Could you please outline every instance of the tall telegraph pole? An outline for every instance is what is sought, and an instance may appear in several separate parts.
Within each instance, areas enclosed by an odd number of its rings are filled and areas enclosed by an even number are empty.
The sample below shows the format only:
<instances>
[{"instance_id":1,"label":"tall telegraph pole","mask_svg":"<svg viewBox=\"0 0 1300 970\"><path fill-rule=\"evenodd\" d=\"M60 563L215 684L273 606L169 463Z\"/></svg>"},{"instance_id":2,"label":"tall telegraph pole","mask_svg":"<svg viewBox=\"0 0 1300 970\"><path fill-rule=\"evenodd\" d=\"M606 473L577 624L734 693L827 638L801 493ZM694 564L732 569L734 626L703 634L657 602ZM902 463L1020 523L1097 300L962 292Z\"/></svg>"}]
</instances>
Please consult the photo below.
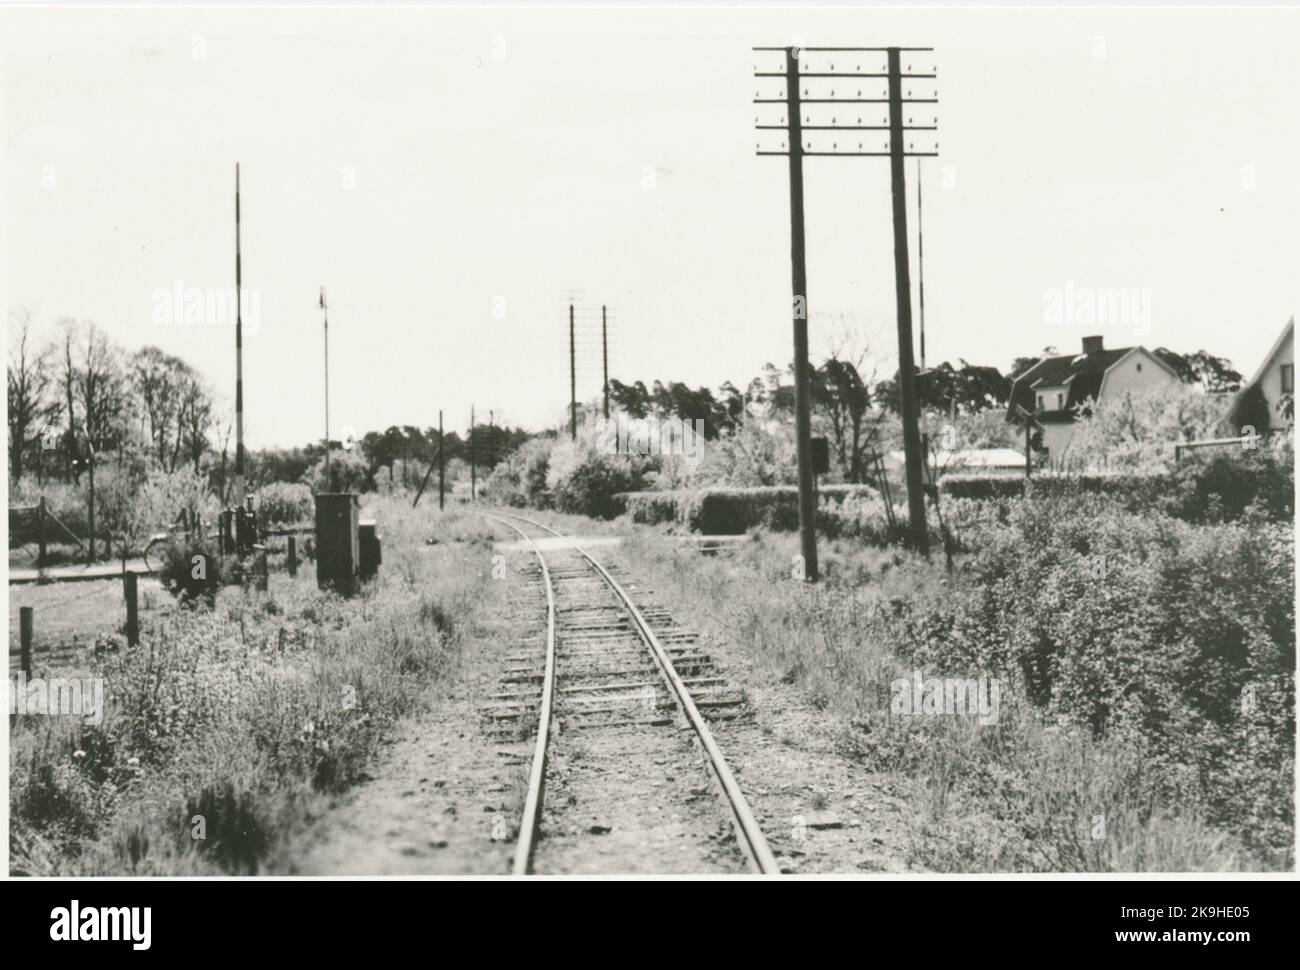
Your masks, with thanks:
<instances>
[{"instance_id":1,"label":"tall telegraph pole","mask_svg":"<svg viewBox=\"0 0 1300 970\"><path fill-rule=\"evenodd\" d=\"M576 360L574 314L574 306L570 302L569 309L569 352L570 362L571 418L570 422L571 430L571 440L576 441Z\"/></svg>"},{"instance_id":2,"label":"tall telegraph pole","mask_svg":"<svg viewBox=\"0 0 1300 970\"><path fill-rule=\"evenodd\" d=\"M606 308L603 304L601 309L602 317L602 360L603 382L603 417L608 421L609 415L609 386L607 341Z\"/></svg>"},{"instance_id":3,"label":"tall telegraph pole","mask_svg":"<svg viewBox=\"0 0 1300 970\"><path fill-rule=\"evenodd\" d=\"M899 48L889 48L887 52L889 82L890 151L899 361L899 377L909 511L909 522L914 546L928 556L929 547L924 498L922 464L924 460L918 423L919 409L916 393L916 382L911 321L910 274L908 251L904 158L903 99Z\"/></svg>"},{"instance_id":4,"label":"tall telegraph pole","mask_svg":"<svg viewBox=\"0 0 1300 970\"><path fill-rule=\"evenodd\" d=\"M776 150L758 143L758 155L789 155L790 175L797 437L799 469L800 528L806 580L817 580L807 375L807 303L804 240L802 159L809 156L890 157L899 343L899 379L907 471L910 525L913 544L928 555L928 533L926 527L911 325L910 282L907 252L904 164L905 156L937 156L937 142L931 150L917 150L905 132L937 130L937 125L915 124L904 113L904 104L937 103L937 97L912 97L911 91L903 92L902 80L934 78L936 73L901 73L900 52L930 52L931 48L757 47L756 51L785 53L784 72L754 70L757 78L783 78L784 95L772 99L756 92L755 104L784 104L786 117L773 124L756 117L757 130L782 130L789 138ZM799 57L807 52L828 61L828 70L800 71ZM865 97L861 79L886 80L886 90L881 97ZM862 71L862 60L885 54L885 72ZM876 124L868 109L847 106L888 105L888 116ZM804 117L806 105L837 105L836 113L822 118L817 107ZM808 132L839 132L829 144L807 137ZM861 132L889 132L888 141L882 144ZM834 68L836 60L853 62L852 70ZM854 118L839 119L842 112L853 114Z\"/></svg>"},{"instance_id":5,"label":"tall telegraph pole","mask_svg":"<svg viewBox=\"0 0 1300 970\"><path fill-rule=\"evenodd\" d=\"M807 290L803 185L803 152L798 51L792 47L786 49L786 106L789 123L789 182L790 188L793 331L795 382L795 408L798 478L798 499L801 545L805 581L816 583L819 577L816 541L814 478L812 471L810 393L808 378Z\"/></svg>"},{"instance_id":6,"label":"tall telegraph pole","mask_svg":"<svg viewBox=\"0 0 1300 970\"><path fill-rule=\"evenodd\" d=\"M236 508L243 509L245 504L245 481L243 427L242 325L242 273L240 239L241 223L240 198L240 169L238 161L236 165L235 210L236 244L235 263L237 316L235 337L236 353L236 442L234 500Z\"/></svg>"},{"instance_id":7,"label":"tall telegraph pole","mask_svg":"<svg viewBox=\"0 0 1300 970\"><path fill-rule=\"evenodd\" d=\"M328 310L325 289L322 284L320 291L319 306L323 313L324 355L324 408L325 416L324 461L326 489L332 489L330 474L330 451L329 388L328 343Z\"/></svg>"}]
</instances>

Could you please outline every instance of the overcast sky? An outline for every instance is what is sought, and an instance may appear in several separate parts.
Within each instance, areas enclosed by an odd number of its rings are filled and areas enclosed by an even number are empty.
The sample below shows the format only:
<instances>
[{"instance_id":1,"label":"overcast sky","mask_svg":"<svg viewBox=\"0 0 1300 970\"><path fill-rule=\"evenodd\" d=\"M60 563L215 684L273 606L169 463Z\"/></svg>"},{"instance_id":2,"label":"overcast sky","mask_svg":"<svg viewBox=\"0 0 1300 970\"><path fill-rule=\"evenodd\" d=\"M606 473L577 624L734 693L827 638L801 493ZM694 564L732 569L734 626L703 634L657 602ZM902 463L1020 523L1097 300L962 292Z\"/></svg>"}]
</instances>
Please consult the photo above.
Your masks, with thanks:
<instances>
[{"instance_id":1,"label":"overcast sky","mask_svg":"<svg viewBox=\"0 0 1300 970\"><path fill-rule=\"evenodd\" d=\"M245 336L246 430L250 446L303 444L322 435L321 284L330 295L331 428L363 431L396 423L466 427L471 406L532 429L562 420L568 396L566 295L575 291L588 321L612 307L611 375L625 381L747 382L769 361L785 367L791 357L788 175L785 158L754 156L753 44L934 46L941 156L923 161L927 362L959 358L1000 367L1052 344L1069 351L1095 331L1112 347L1137 343L1228 355L1249 376L1296 307L1300 153L1296 14L1283 11L747 11L113 10L4 10L4 278L9 308L26 307L46 332L63 316L93 320L130 349L153 343L192 362L233 402L234 336L230 327L155 323L160 290L234 287L233 164L242 165L244 286L257 292L257 327ZM885 377L896 351L888 160L811 158L806 161L809 301L814 354L845 338L870 347ZM1129 316L1090 326L1048 310L1104 289L1137 295ZM582 351L579 396L599 392L598 360ZM915 161L907 169L915 261Z\"/></svg>"}]
</instances>

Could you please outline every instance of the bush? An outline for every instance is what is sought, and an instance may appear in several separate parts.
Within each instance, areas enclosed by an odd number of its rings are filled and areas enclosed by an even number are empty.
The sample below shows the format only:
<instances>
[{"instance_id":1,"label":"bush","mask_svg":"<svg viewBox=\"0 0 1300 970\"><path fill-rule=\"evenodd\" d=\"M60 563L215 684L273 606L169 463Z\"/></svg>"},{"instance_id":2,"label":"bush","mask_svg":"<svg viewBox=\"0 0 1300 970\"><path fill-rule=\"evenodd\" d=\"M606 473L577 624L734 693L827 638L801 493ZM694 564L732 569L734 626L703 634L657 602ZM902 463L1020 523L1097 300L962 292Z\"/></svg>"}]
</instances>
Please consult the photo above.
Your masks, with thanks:
<instances>
[{"instance_id":1,"label":"bush","mask_svg":"<svg viewBox=\"0 0 1300 970\"><path fill-rule=\"evenodd\" d=\"M1175 467L1162 497L1162 505L1169 513L1191 522L1237 521L1251 505L1270 521L1294 521L1294 466L1292 449L1286 448L1276 451L1258 448L1249 450L1241 449L1214 454L1194 453Z\"/></svg>"},{"instance_id":2,"label":"bush","mask_svg":"<svg viewBox=\"0 0 1300 970\"><path fill-rule=\"evenodd\" d=\"M615 497L622 505L623 512L635 523L650 525L677 522L679 501L686 493L678 491L651 491L624 493Z\"/></svg>"},{"instance_id":3,"label":"bush","mask_svg":"<svg viewBox=\"0 0 1300 970\"><path fill-rule=\"evenodd\" d=\"M222 582L222 567L221 558L213 547L203 539L193 538L174 541L166 546L159 575L162 585L183 604L192 605L202 602L210 607L214 605L216 596Z\"/></svg>"},{"instance_id":4,"label":"bush","mask_svg":"<svg viewBox=\"0 0 1300 970\"><path fill-rule=\"evenodd\" d=\"M274 482L258 489L256 500L257 514L260 528L264 530L270 528L291 526L314 521L314 501L311 489L304 483Z\"/></svg>"},{"instance_id":5,"label":"bush","mask_svg":"<svg viewBox=\"0 0 1300 970\"><path fill-rule=\"evenodd\" d=\"M534 438L528 440L496 466L483 491L489 499L498 503L514 507L548 508L552 504L547 484L551 450L555 443L552 438Z\"/></svg>"},{"instance_id":6,"label":"bush","mask_svg":"<svg viewBox=\"0 0 1300 970\"><path fill-rule=\"evenodd\" d=\"M1150 506L1167 484L1166 476L1155 473L1129 473L1095 472L1079 474L1044 473L1028 479L1018 475L964 474L944 475L939 482L940 491L947 497L988 500L1024 496L1027 480L1030 494L1037 496L1095 493L1117 496L1141 506Z\"/></svg>"},{"instance_id":7,"label":"bush","mask_svg":"<svg viewBox=\"0 0 1300 970\"><path fill-rule=\"evenodd\" d=\"M1137 733L1145 750L1155 799L1201 812L1210 823L1234 830L1254 848L1281 847L1292 841L1295 634L1293 528L1246 517L1235 523L1199 526L1150 511L1136 516L1099 495L1029 497L1010 508L1008 525L980 531L964 592L906 613L900 625L900 653L918 666L942 670L978 669L1005 676L1050 720L1061 718L1086 726L1099 740L1120 731Z\"/></svg>"},{"instance_id":8,"label":"bush","mask_svg":"<svg viewBox=\"0 0 1300 970\"><path fill-rule=\"evenodd\" d=\"M675 522L695 532L713 535L738 535L757 527L773 531L795 531L798 527L798 489L791 486L760 486L745 488L707 488L687 490L634 492L616 496L615 500L634 521L644 524ZM818 522L824 529L839 528L835 523L835 511L852 500L879 501L875 487L865 485L836 484L818 488ZM882 503L879 507L882 522L884 517Z\"/></svg>"},{"instance_id":9,"label":"bush","mask_svg":"<svg viewBox=\"0 0 1300 970\"><path fill-rule=\"evenodd\" d=\"M1228 522L1239 520L1250 507L1269 521L1292 521L1294 517L1294 467L1292 448L1235 449L1230 452L1192 454L1167 473L1126 473L1041 474L1028 480L1028 494L1038 499L1085 494L1107 495L1128 511L1159 511L1193 523ZM940 479L940 491L947 499L997 501L1025 496L1026 479L1016 476L950 474Z\"/></svg>"},{"instance_id":10,"label":"bush","mask_svg":"<svg viewBox=\"0 0 1300 970\"><path fill-rule=\"evenodd\" d=\"M971 473L954 473L945 475L939 481L939 489L943 496L958 499L969 499L986 500L1018 497L1024 494L1024 477L1017 475L998 475Z\"/></svg>"},{"instance_id":11,"label":"bush","mask_svg":"<svg viewBox=\"0 0 1300 970\"><path fill-rule=\"evenodd\" d=\"M305 480L314 494L372 491L375 487L367 465L363 458L354 451L343 450L330 452L328 481L325 474L324 458L317 462L308 473Z\"/></svg>"},{"instance_id":12,"label":"bush","mask_svg":"<svg viewBox=\"0 0 1300 970\"><path fill-rule=\"evenodd\" d=\"M555 508L563 512L605 519L615 518L623 512L623 503L615 497L620 493L636 490L642 482L638 464L626 456L601 454L590 450L557 481L552 491Z\"/></svg>"}]
</instances>

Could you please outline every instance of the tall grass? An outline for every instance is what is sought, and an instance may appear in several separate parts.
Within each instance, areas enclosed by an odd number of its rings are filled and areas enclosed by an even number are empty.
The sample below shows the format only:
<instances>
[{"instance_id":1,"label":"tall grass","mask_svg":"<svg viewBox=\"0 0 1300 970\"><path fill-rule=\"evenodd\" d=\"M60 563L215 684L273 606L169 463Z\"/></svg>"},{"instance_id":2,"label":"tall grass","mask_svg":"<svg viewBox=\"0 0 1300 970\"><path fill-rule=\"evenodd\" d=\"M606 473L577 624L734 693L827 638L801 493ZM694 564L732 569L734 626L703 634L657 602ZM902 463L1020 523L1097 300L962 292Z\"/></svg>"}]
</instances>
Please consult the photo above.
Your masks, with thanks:
<instances>
[{"instance_id":1,"label":"tall grass","mask_svg":"<svg viewBox=\"0 0 1300 970\"><path fill-rule=\"evenodd\" d=\"M214 608L189 610L167 603L145 621L139 647L128 648L122 643L81 675L103 677L108 710L98 726L61 718L22 716L11 726L11 870L16 874L255 874L274 864L290 836L333 796L358 782L388 725L424 704L437 703L438 687L454 677L496 586L484 581L491 564L481 541L425 543L467 529L462 515L412 512L404 501L380 499L373 508L385 537L385 564L377 580L351 601L318 590L308 568L295 579L274 573L268 595L232 587L221 590Z\"/></svg>"},{"instance_id":2,"label":"tall grass","mask_svg":"<svg viewBox=\"0 0 1300 970\"><path fill-rule=\"evenodd\" d=\"M915 865L946 871L1180 871L1291 868L1293 843L1294 627L1290 525L1257 521L1210 527L1111 510L1086 500L1052 499L1020 506L1003 521L985 521L955 573L900 550L870 548L844 540L823 544L823 582L813 589L793 578L796 538L755 534L726 558L708 558L649 537L624 544L630 569L703 626L746 649L772 677L794 685L838 722L837 742L844 755L907 779L913 795L912 854ZM964 717L904 717L891 712L892 683L919 666L930 676L996 676L1003 684L1000 718L983 727ZM1246 685L1260 698L1247 712L1237 701Z\"/></svg>"}]
</instances>

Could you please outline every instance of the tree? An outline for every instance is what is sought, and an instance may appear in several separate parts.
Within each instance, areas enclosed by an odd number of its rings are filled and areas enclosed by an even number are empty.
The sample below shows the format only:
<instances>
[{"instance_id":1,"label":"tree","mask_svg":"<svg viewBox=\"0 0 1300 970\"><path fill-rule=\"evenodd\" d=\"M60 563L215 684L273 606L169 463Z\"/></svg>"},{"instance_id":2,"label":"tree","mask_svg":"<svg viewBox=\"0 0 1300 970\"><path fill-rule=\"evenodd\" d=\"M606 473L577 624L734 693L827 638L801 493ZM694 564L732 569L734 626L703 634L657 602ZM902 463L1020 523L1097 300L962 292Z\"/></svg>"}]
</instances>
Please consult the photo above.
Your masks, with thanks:
<instances>
[{"instance_id":1,"label":"tree","mask_svg":"<svg viewBox=\"0 0 1300 970\"><path fill-rule=\"evenodd\" d=\"M88 322L66 324L64 348L72 390L69 415L73 413L73 405L80 405L86 458L90 481L88 507L89 547L90 558L94 560L96 531L95 514L95 473L98 454L120 443L123 437L121 421L125 411L126 383L119 350L95 324Z\"/></svg>"},{"instance_id":2,"label":"tree","mask_svg":"<svg viewBox=\"0 0 1300 970\"><path fill-rule=\"evenodd\" d=\"M975 365L959 359L959 368L945 361L917 376L917 396L922 407L951 415L958 413L972 413L1005 406L1009 400L1011 383L996 367ZM901 405L896 372L892 379L880 382L876 387L874 397L879 406L895 413L899 412ZM1020 358L1017 365L1026 359Z\"/></svg>"},{"instance_id":3,"label":"tree","mask_svg":"<svg viewBox=\"0 0 1300 970\"><path fill-rule=\"evenodd\" d=\"M1037 357L1018 357L1014 359L1008 372L1008 380L1013 381L1045 357L1057 356L1059 352L1055 346L1048 345Z\"/></svg>"},{"instance_id":4,"label":"tree","mask_svg":"<svg viewBox=\"0 0 1300 970\"><path fill-rule=\"evenodd\" d=\"M177 380L179 370L186 364L156 347L142 347L130 357L131 386L144 411L143 420L148 421L148 436L149 446L161 467L166 469L170 448L170 430L175 422L179 392Z\"/></svg>"},{"instance_id":5,"label":"tree","mask_svg":"<svg viewBox=\"0 0 1300 970\"><path fill-rule=\"evenodd\" d=\"M177 415L176 444L168 471L176 470L179 453L186 452L195 473L199 473L201 457L211 448L209 436L215 425L215 405L212 393L206 382L198 373L186 366L182 373L179 385L179 405Z\"/></svg>"},{"instance_id":6,"label":"tree","mask_svg":"<svg viewBox=\"0 0 1300 970\"><path fill-rule=\"evenodd\" d=\"M848 481L856 483L861 481L863 448L866 438L865 419L871 404L871 394L853 363L831 356L815 371L810 382L811 396L814 408L823 414L831 430L831 435L841 469Z\"/></svg>"},{"instance_id":7,"label":"tree","mask_svg":"<svg viewBox=\"0 0 1300 970\"><path fill-rule=\"evenodd\" d=\"M1081 468L1130 467L1144 470L1163 466L1171 459L1174 443L1216 437L1228 416L1233 402L1224 395L1209 394L1196 385L1178 385L1161 391L1110 395L1081 407L1065 458Z\"/></svg>"},{"instance_id":8,"label":"tree","mask_svg":"<svg viewBox=\"0 0 1300 970\"><path fill-rule=\"evenodd\" d=\"M34 346L30 331L30 312L24 310L11 313L11 338L7 374L7 395L11 482L18 483L24 473L24 456L29 445L42 441L40 425L57 411L57 405L49 401L49 392L54 384L50 348Z\"/></svg>"},{"instance_id":9,"label":"tree","mask_svg":"<svg viewBox=\"0 0 1300 970\"><path fill-rule=\"evenodd\" d=\"M1185 356L1160 346L1154 351L1155 355L1172 368L1183 382L1197 385L1210 392L1234 392L1240 389L1243 379L1241 374L1234 369L1229 359L1213 355L1203 349Z\"/></svg>"}]
</instances>

